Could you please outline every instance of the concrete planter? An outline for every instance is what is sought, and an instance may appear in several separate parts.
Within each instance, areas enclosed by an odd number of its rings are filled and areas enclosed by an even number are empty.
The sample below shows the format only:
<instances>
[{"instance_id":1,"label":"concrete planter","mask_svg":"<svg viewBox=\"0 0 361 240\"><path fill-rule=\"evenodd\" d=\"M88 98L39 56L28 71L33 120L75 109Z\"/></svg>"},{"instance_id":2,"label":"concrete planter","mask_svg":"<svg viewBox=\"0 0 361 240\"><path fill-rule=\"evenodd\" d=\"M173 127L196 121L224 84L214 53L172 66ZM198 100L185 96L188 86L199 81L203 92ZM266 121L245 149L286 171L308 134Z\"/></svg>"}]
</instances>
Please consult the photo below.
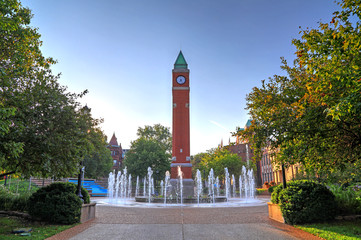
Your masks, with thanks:
<instances>
[{"instance_id":1,"label":"concrete planter","mask_svg":"<svg viewBox=\"0 0 361 240\"><path fill-rule=\"evenodd\" d=\"M276 221L283 223L285 223L280 207L278 204L274 204L270 202L266 203L268 204L269 218L270 218Z\"/></svg>"},{"instance_id":2,"label":"concrete planter","mask_svg":"<svg viewBox=\"0 0 361 240\"><path fill-rule=\"evenodd\" d=\"M87 221L91 220L95 218L96 207L96 203L94 202L87 204L83 204L82 206L81 213L81 217L80 222L83 223Z\"/></svg>"}]
</instances>

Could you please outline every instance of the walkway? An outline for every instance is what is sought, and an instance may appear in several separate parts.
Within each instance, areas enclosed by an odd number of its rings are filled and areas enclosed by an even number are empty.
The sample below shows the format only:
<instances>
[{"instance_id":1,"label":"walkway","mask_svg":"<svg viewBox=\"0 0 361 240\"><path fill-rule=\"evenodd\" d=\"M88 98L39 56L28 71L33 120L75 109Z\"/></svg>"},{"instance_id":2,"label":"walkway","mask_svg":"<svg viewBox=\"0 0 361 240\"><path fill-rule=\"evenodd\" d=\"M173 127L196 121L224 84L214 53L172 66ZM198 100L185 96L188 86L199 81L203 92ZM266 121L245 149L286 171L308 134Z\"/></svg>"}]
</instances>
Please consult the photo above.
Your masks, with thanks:
<instances>
[{"instance_id":1,"label":"walkway","mask_svg":"<svg viewBox=\"0 0 361 240\"><path fill-rule=\"evenodd\" d=\"M216 208L148 208L118 207L103 205L97 205L96 220L75 227L55 236L49 239L94 240L100 239L105 240L121 239L132 240L152 239L157 240L165 239L168 240L181 240L202 239L206 240L247 239L267 239L271 240L290 239L320 239L288 225L278 223L268 218L268 213L267 206Z\"/></svg>"}]
</instances>

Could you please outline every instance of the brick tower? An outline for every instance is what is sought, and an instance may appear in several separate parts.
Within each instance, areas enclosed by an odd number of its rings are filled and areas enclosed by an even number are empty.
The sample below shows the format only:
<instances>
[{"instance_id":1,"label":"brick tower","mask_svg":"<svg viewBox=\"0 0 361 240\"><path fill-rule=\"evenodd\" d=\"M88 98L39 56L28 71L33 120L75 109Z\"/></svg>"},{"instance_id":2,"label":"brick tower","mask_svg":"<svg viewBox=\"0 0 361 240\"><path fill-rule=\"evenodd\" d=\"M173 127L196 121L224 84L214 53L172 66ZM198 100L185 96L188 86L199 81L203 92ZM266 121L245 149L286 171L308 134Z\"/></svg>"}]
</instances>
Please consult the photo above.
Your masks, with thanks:
<instances>
[{"instance_id":1,"label":"brick tower","mask_svg":"<svg viewBox=\"0 0 361 240\"><path fill-rule=\"evenodd\" d=\"M171 175L171 183L173 186L177 183L178 174L177 170L179 165L183 173L183 183L185 196L193 196L192 164L190 162L190 130L189 107L189 94L190 90L189 79L189 70L185 59L181 51L180 51L175 63L172 73L173 118L172 133L172 152Z\"/></svg>"}]
</instances>

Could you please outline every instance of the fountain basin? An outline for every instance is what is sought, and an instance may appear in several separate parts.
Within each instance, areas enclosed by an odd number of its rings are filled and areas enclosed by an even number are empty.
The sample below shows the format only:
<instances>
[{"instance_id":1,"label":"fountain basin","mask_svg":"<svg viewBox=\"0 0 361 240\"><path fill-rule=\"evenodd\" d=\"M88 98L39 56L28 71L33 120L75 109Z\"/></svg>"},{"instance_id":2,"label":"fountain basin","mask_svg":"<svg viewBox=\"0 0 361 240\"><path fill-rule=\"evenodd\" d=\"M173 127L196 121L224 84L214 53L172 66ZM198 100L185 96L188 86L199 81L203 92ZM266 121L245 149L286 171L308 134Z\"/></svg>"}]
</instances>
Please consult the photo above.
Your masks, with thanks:
<instances>
[{"instance_id":1,"label":"fountain basin","mask_svg":"<svg viewBox=\"0 0 361 240\"><path fill-rule=\"evenodd\" d=\"M183 200L183 204L196 204L198 203L198 199L196 198L184 198ZM149 202L149 198L147 197L138 196L134 198L136 202ZM221 197L215 197L215 201L216 203L225 202L227 201L227 198L223 196L219 196ZM156 198L151 198L151 203L164 203L164 198L158 198L154 197ZM199 203L212 203L212 198L206 197L208 198L200 198ZM177 202L177 199L168 199L167 197L166 203L169 204L175 204L180 203L180 199L179 198Z\"/></svg>"}]
</instances>

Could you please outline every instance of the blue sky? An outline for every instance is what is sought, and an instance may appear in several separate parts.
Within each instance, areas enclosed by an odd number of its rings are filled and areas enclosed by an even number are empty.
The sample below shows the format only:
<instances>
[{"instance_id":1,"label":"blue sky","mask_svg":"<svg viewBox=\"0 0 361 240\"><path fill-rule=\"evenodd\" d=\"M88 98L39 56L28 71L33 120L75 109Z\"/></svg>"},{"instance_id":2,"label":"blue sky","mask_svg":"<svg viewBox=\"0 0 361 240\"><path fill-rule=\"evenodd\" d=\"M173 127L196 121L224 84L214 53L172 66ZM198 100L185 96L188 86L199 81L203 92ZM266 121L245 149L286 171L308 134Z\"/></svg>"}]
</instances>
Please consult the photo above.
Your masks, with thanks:
<instances>
[{"instance_id":1,"label":"blue sky","mask_svg":"<svg viewBox=\"0 0 361 240\"><path fill-rule=\"evenodd\" d=\"M222 140L226 144L231 136L230 132L235 130L237 126L244 126L248 118L245 97L256 86L260 86L261 80L267 79L275 74L284 74L280 68L280 57L285 57L289 62L293 62L295 49L290 42L294 38L300 38L299 28L316 28L319 21L330 22L333 12L339 8L332 0L188 0L177 1L167 0L136 0L132 1L114 0L60 0L56 1L38 0L25 0L23 4L32 10L34 17L31 24L39 29L43 43L43 54L57 59L58 63L53 68L54 73L62 73L60 83L67 86L70 92L80 92L88 88L89 94L80 101L92 108L93 116L104 119L102 127L109 140L114 131L123 148L129 148L131 141L136 140L136 128L159 123L170 128L172 121L172 110L171 79L173 65L181 49L190 69L190 94L191 154L200 153L217 146Z\"/></svg>"}]
</instances>

